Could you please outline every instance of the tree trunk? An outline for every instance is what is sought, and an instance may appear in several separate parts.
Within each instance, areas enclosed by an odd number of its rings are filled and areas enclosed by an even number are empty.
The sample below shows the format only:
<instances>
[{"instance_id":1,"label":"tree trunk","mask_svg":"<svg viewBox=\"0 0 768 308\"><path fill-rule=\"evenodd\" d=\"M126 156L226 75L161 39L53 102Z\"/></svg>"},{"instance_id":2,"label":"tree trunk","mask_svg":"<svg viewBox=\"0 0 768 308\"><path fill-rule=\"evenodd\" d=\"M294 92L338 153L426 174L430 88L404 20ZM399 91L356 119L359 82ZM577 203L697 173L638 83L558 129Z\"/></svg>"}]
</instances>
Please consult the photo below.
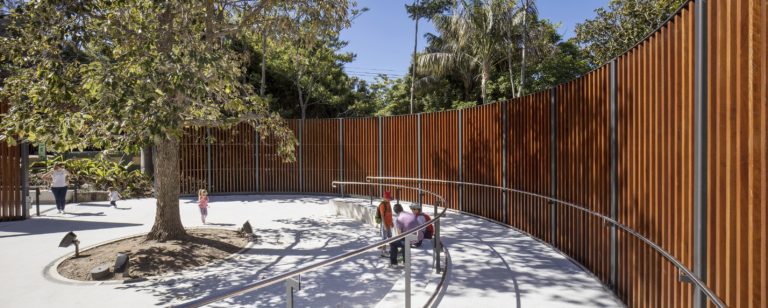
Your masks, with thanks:
<instances>
[{"instance_id":1,"label":"tree trunk","mask_svg":"<svg viewBox=\"0 0 768 308\"><path fill-rule=\"evenodd\" d=\"M167 137L156 144L157 149L154 159L154 164L157 168L155 174L157 185L157 199L155 219L154 225L147 236L147 240L167 241L168 240L182 240L188 237L180 219L179 202L179 196L180 192L178 167L179 161L179 140L175 137Z\"/></svg>"},{"instance_id":2,"label":"tree trunk","mask_svg":"<svg viewBox=\"0 0 768 308\"><path fill-rule=\"evenodd\" d=\"M481 93L482 103L485 104L487 103L487 82L490 76L490 64L485 62L482 63L481 82Z\"/></svg>"},{"instance_id":3,"label":"tree trunk","mask_svg":"<svg viewBox=\"0 0 768 308\"><path fill-rule=\"evenodd\" d=\"M146 175L153 178L154 170L153 147L148 146L141 149L141 171Z\"/></svg>"},{"instance_id":4,"label":"tree trunk","mask_svg":"<svg viewBox=\"0 0 768 308\"><path fill-rule=\"evenodd\" d=\"M297 81L296 79L297 92L300 106L301 114L301 118L303 121L306 117L306 109L307 105L303 95L303 91L301 85L301 71L297 72Z\"/></svg>"},{"instance_id":5,"label":"tree trunk","mask_svg":"<svg viewBox=\"0 0 768 308\"><path fill-rule=\"evenodd\" d=\"M412 70L411 76L410 99L410 114L413 114L414 110L414 98L415 80L415 76L417 65L417 53L418 33L419 17L416 17L415 22L415 26L414 47L413 51Z\"/></svg>"},{"instance_id":6,"label":"tree trunk","mask_svg":"<svg viewBox=\"0 0 768 308\"><path fill-rule=\"evenodd\" d=\"M511 48L510 47L507 51L507 57L509 76L510 81L511 93L510 93L513 98L517 97L517 92L515 86L514 75L513 71L512 56Z\"/></svg>"},{"instance_id":7,"label":"tree trunk","mask_svg":"<svg viewBox=\"0 0 768 308\"><path fill-rule=\"evenodd\" d=\"M263 34L262 32L262 50L261 73L261 79L260 96L264 97L265 96L266 86L266 68L267 36L267 32L265 29Z\"/></svg>"},{"instance_id":8,"label":"tree trunk","mask_svg":"<svg viewBox=\"0 0 768 308\"><path fill-rule=\"evenodd\" d=\"M522 96L525 83L525 71L526 63L527 25L527 12L529 4L528 0L523 0L523 23L522 46L521 70L520 84L518 90L517 97Z\"/></svg>"}]
</instances>

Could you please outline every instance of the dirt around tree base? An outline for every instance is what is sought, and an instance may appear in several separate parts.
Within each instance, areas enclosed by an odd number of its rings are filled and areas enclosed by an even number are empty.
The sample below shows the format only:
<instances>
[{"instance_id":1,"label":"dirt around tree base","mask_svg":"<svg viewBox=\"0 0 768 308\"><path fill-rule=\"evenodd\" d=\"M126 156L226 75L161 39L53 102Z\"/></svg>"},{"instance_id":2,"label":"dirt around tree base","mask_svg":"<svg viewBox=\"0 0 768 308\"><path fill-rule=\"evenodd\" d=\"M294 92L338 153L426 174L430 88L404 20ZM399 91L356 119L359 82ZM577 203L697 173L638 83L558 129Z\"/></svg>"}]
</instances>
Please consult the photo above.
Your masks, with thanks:
<instances>
[{"instance_id":1,"label":"dirt around tree base","mask_svg":"<svg viewBox=\"0 0 768 308\"><path fill-rule=\"evenodd\" d=\"M132 237L96 247L81 252L79 258L69 258L62 262L57 269L60 275L73 280L92 281L90 271L100 265L108 265L111 274L106 278L100 280L120 280L144 278L163 275L174 272L204 265L213 261L223 259L240 250L247 244L247 239L242 237L235 231L222 229L188 229L187 233L189 237L187 241L168 241L164 242L146 241L144 236ZM129 264L126 273L114 275L113 271L116 257L118 253L125 253L129 255Z\"/></svg>"}]
</instances>

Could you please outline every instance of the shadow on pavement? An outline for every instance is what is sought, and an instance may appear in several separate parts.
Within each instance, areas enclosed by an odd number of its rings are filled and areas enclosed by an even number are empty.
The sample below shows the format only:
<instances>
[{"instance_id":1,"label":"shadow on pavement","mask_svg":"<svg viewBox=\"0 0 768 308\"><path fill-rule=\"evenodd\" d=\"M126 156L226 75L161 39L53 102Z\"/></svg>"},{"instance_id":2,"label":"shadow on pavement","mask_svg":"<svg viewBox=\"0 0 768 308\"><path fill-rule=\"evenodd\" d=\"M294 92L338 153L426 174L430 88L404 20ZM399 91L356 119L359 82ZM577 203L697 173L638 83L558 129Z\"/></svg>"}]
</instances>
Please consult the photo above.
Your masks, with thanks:
<instances>
[{"instance_id":1,"label":"shadow on pavement","mask_svg":"<svg viewBox=\"0 0 768 308\"><path fill-rule=\"evenodd\" d=\"M0 232L22 233L20 234L4 235L0 235L0 238L4 238L44 234L88 230L118 228L138 226L142 224L109 222L101 222L64 219L32 219L19 223L5 225L0 223ZM104 216L104 213L76 213L77 216Z\"/></svg>"}]
</instances>

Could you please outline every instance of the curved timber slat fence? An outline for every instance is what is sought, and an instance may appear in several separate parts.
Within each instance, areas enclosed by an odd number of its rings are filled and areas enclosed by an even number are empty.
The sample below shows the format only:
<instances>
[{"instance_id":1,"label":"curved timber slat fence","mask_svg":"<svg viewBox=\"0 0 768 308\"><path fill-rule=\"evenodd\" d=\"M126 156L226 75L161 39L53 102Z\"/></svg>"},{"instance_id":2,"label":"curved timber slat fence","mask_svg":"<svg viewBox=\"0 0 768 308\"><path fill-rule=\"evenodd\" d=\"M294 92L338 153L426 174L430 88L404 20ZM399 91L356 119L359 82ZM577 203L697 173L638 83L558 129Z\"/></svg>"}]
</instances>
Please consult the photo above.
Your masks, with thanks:
<instances>
[{"instance_id":1,"label":"curved timber slat fence","mask_svg":"<svg viewBox=\"0 0 768 308\"><path fill-rule=\"evenodd\" d=\"M22 186L21 157L20 153L21 147L17 146L12 146L5 142L0 141L0 221L23 219L25 215L23 204L21 191ZM7 113L9 106L5 102L0 101L0 115Z\"/></svg>"},{"instance_id":2,"label":"curved timber slat fence","mask_svg":"<svg viewBox=\"0 0 768 308\"><path fill-rule=\"evenodd\" d=\"M288 120L299 141L297 163L282 164L269 137L262 139L244 124L230 131L190 129L182 142L181 160L182 191L191 194L204 186L214 193L255 193L278 192L339 193L327 184L335 180L363 182L368 175L466 182L524 191L578 205L621 224L656 245L688 269L729 307L764 307L768 305L768 64L768 3L764 0L700 0L687 2L663 26L627 52L586 75L549 90L516 99L459 110L402 116L343 119ZM459 191L438 183L423 183L421 187L445 197L451 208L509 224L547 242L588 268L630 307L706 307L706 297L691 284L678 282L677 267L644 241L628 233L604 227L604 219L567 206L554 210L544 199L522 194L506 194L494 188L466 187ZM366 187L347 187L346 194L368 195ZM401 198L418 202L418 193L405 193ZM216 142L208 146L205 136L214 134ZM431 196L424 196L424 203L432 203Z\"/></svg>"}]
</instances>

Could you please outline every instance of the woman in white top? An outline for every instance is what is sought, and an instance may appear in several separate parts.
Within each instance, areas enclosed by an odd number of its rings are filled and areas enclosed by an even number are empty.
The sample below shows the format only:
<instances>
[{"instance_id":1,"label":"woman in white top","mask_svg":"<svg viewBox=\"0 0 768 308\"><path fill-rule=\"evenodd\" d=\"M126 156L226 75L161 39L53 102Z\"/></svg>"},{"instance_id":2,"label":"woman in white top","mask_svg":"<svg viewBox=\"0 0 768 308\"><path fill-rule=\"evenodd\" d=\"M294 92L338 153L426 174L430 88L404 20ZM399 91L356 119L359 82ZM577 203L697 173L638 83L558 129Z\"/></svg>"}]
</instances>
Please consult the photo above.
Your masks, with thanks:
<instances>
[{"instance_id":1,"label":"woman in white top","mask_svg":"<svg viewBox=\"0 0 768 308\"><path fill-rule=\"evenodd\" d=\"M55 198L57 207L58 213L64 213L64 209L66 204L66 196L68 183L67 178L69 174L67 170L63 166L61 163L56 163L52 170L43 175L43 179L49 181L51 185L51 190Z\"/></svg>"}]
</instances>

